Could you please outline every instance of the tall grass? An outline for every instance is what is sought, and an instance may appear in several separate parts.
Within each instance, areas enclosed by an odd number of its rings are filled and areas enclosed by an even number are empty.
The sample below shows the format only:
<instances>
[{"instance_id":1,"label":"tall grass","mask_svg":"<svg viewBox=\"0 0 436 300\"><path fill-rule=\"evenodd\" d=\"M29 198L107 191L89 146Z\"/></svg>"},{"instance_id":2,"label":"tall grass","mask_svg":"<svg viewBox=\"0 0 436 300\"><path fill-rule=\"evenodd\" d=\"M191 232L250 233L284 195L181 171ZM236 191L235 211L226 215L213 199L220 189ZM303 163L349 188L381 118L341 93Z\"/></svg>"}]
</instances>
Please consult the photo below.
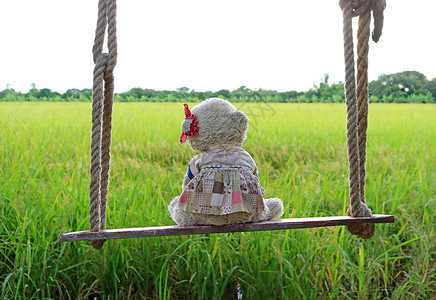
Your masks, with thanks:
<instances>
[{"instance_id":1,"label":"tall grass","mask_svg":"<svg viewBox=\"0 0 436 300\"><path fill-rule=\"evenodd\" d=\"M362 240L351 235L343 227L283 231L154 238L108 241L102 250L96 252L87 242L63 243L58 242L60 233L88 229L89 144L90 140L90 103L0 103L0 299L36 298L75 299L80 298L143 299L233 299L240 293L244 299L294 298L299 299L380 299L430 299L436 296L436 253L435 225L436 197L436 105L371 105L368 144L367 200L374 213L394 214L396 218L396 224L377 225L375 236L370 240ZM284 217L299 217L344 215L348 204L347 170L344 105L332 104L245 104L240 106L252 121L245 147L254 157L261 173L260 180L269 196L280 197L285 203ZM189 161L195 153L187 146L178 144L183 108L180 104L118 104L114 106L112 162L107 228L167 225L173 225L166 208L172 198L180 193L181 180Z\"/></svg>"}]
</instances>

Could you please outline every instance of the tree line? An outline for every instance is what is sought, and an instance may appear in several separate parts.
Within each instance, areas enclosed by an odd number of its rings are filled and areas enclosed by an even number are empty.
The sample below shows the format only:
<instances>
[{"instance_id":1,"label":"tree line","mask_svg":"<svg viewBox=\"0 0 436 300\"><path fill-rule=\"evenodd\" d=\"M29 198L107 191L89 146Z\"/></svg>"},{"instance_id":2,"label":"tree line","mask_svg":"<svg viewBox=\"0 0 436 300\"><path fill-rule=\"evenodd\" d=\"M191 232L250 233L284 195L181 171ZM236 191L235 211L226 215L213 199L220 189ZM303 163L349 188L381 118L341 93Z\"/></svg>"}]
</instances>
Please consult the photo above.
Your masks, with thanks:
<instances>
[{"instance_id":1,"label":"tree line","mask_svg":"<svg viewBox=\"0 0 436 300\"><path fill-rule=\"evenodd\" d=\"M306 91L294 91L282 92L261 89L251 90L244 85L232 91L224 89L215 92L209 91L201 92L182 87L174 91L133 88L127 92L115 94L114 101L119 102L197 102L212 97L220 97L233 102L263 102L302 103L336 103L345 102L343 82L329 84L329 74L326 74L319 84ZM381 75L375 80L369 83L370 102L379 103L436 103L436 78L429 80L422 73L415 71L406 71L400 73ZM38 89L33 83L28 93L17 92L8 85L5 90L0 92L0 101L31 101L84 102L91 101L92 95L92 89L70 89L62 94L47 88Z\"/></svg>"}]
</instances>

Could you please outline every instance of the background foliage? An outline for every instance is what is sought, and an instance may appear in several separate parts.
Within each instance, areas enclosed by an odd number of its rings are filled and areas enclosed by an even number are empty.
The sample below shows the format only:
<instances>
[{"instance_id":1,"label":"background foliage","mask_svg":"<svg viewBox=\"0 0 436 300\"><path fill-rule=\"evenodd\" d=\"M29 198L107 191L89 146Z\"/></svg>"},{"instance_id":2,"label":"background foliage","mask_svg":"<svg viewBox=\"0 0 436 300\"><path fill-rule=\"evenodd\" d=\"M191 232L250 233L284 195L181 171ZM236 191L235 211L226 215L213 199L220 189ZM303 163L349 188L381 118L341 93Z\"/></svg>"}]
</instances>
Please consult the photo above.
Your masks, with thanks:
<instances>
[{"instance_id":1,"label":"background foliage","mask_svg":"<svg viewBox=\"0 0 436 300\"><path fill-rule=\"evenodd\" d=\"M343 82L329 84L329 76L326 74L319 84L304 92L291 91L287 92L280 92L262 89L252 90L244 86L232 91L226 90L198 92L183 86L175 91L158 91L150 89L134 88L127 92L116 94L115 101L122 102L197 102L212 97L220 97L233 102L258 102L305 103L333 103L344 102ZM376 80L371 82L369 86L371 95L370 102L396 103L436 103L436 78L429 81L424 75L416 71L407 71L401 73L382 75ZM89 89L69 89L63 95L47 88L39 89L33 84L28 93L24 94L15 91L9 86L4 90L0 92L0 101L65 101L69 102L90 101L93 92Z\"/></svg>"}]
</instances>

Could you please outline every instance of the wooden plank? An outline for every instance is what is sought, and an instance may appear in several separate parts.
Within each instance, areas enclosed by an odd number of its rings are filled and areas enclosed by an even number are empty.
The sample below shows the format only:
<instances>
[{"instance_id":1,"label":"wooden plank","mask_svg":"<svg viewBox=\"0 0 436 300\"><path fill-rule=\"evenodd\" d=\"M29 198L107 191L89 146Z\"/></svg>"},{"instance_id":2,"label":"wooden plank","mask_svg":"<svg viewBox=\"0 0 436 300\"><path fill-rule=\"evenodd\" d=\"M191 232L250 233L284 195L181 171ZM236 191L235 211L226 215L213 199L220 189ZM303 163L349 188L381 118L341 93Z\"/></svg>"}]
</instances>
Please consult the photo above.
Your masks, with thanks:
<instances>
[{"instance_id":1,"label":"wooden plank","mask_svg":"<svg viewBox=\"0 0 436 300\"><path fill-rule=\"evenodd\" d=\"M60 235L60 241L65 242L104 239L119 239L132 238L149 237L170 236L219 233L264 231L309 228L346 225L362 223L394 223L394 216L390 215L373 215L372 217L358 218L354 218L346 216L318 217L310 218L277 219L256 223L250 223L234 225L216 226L188 226L190 227L174 226L144 227L138 228L112 229L95 232L85 231L73 232Z\"/></svg>"}]
</instances>

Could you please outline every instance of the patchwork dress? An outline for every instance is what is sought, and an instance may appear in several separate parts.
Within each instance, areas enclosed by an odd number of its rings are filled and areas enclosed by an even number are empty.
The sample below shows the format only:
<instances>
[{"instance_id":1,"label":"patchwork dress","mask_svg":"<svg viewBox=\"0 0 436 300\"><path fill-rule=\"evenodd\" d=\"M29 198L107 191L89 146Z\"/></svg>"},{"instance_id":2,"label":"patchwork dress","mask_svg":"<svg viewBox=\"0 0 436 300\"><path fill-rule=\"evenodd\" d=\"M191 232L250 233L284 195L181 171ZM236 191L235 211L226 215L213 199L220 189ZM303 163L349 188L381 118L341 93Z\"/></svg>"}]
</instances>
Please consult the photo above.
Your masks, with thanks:
<instances>
[{"instance_id":1,"label":"patchwork dress","mask_svg":"<svg viewBox=\"0 0 436 300\"><path fill-rule=\"evenodd\" d=\"M225 215L239 212L256 213L264 210L264 205L263 196L266 192L259 183L257 167L254 161L248 152L241 148L226 144L221 144L210 147L208 151L195 156L190 162L188 168L188 175L191 180L184 189L179 199L179 207L187 212L196 213L218 215Z\"/></svg>"}]
</instances>

